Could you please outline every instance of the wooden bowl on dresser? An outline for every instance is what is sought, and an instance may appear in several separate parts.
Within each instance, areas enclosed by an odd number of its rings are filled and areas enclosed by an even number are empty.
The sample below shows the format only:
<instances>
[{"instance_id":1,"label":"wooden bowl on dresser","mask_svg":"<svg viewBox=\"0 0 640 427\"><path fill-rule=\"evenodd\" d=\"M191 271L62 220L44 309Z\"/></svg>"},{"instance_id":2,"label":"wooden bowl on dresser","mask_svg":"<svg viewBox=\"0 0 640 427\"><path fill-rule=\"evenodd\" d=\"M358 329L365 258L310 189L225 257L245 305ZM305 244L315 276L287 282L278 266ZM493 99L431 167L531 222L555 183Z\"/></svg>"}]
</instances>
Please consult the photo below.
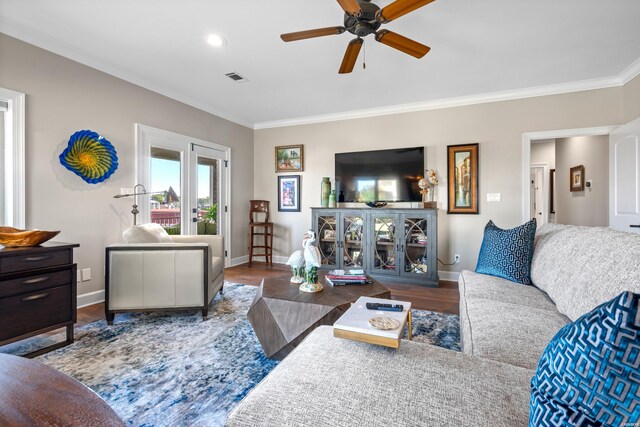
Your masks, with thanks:
<instances>
[{"instance_id":1,"label":"wooden bowl on dresser","mask_svg":"<svg viewBox=\"0 0 640 427\"><path fill-rule=\"evenodd\" d=\"M51 239L60 233L60 231L28 230L22 230L11 227L0 227L0 245L7 247L24 247L37 246Z\"/></svg>"}]
</instances>

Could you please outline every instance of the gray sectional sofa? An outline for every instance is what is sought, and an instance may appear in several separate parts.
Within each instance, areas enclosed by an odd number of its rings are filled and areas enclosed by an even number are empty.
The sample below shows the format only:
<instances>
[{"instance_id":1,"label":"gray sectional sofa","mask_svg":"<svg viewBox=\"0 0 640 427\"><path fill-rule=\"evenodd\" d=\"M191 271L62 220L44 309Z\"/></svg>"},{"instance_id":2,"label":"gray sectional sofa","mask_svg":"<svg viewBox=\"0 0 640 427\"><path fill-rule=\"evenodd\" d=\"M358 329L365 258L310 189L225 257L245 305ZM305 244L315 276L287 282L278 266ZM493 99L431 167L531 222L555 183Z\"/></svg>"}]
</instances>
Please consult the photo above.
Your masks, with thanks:
<instances>
[{"instance_id":1,"label":"gray sectional sofa","mask_svg":"<svg viewBox=\"0 0 640 427\"><path fill-rule=\"evenodd\" d=\"M227 426L454 426L467 425L490 426L527 426L529 415L530 381L542 352L560 328L625 290L640 293L640 235L615 231L605 228L547 225L539 229L536 238L531 275L534 286L520 285L506 280L463 270L459 278L462 352L456 352L429 345L406 341L396 350L335 338L330 327L319 327L253 390L248 394L227 419Z\"/></svg>"}]
</instances>

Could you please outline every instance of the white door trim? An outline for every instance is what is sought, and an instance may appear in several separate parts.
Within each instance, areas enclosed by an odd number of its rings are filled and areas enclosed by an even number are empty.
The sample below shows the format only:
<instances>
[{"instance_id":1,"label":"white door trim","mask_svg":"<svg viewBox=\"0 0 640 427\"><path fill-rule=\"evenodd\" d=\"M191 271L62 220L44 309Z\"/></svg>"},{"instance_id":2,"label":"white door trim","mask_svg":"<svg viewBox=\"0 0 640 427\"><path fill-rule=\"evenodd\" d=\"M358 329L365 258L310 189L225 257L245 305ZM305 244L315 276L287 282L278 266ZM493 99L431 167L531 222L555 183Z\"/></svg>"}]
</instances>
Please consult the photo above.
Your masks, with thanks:
<instances>
[{"instance_id":1,"label":"white door trim","mask_svg":"<svg viewBox=\"0 0 640 427\"><path fill-rule=\"evenodd\" d=\"M543 223L545 224L549 222L549 184L549 167L548 163L530 163L530 172L532 168L543 168L542 187L542 211ZM539 227L542 224L538 224Z\"/></svg>"},{"instance_id":2,"label":"white door trim","mask_svg":"<svg viewBox=\"0 0 640 427\"><path fill-rule=\"evenodd\" d=\"M583 136L608 135L619 126L603 126L601 127L583 128L547 131L523 133L522 140L522 203L521 207L522 211L522 222L530 221L530 175L531 147L532 141L543 139L553 139L574 137Z\"/></svg>"},{"instance_id":3,"label":"white door trim","mask_svg":"<svg viewBox=\"0 0 640 427\"><path fill-rule=\"evenodd\" d=\"M165 130L135 123L136 143L136 170L135 174L137 182L142 184L149 189L150 179L150 151L149 136L165 140L169 143L178 141L180 146L187 147L189 151L194 144L224 152L227 165L222 173L224 174L225 188L221 190L226 193L223 195L227 208L223 227L224 235L225 265L230 265L231 247L231 223L230 218L232 218L231 199L231 148L226 146ZM147 203L140 205L141 218L149 222L150 216ZM191 189L184 185L183 190L186 197L191 194ZM191 213L184 209L182 215L189 219L185 221L190 221ZM189 181L187 169L183 174L183 180ZM185 161L189 161L189 152L187 152ZM188 231L190 226L182 229Z\"/></svg>"},{"instance_id":4,"label":"white door trim","mask_svg":"<svg viewBox=\"0 0 640 427\"><path fill-rule=\"evenodd\" d=\"M0 212L3 225L11 226L22 229L26 228L25 191L25 94L0 87L0 100L8 102L8 110L4 115L4 177L4 187L5 207L4 212Z\"/></svg>"}]
</instances>

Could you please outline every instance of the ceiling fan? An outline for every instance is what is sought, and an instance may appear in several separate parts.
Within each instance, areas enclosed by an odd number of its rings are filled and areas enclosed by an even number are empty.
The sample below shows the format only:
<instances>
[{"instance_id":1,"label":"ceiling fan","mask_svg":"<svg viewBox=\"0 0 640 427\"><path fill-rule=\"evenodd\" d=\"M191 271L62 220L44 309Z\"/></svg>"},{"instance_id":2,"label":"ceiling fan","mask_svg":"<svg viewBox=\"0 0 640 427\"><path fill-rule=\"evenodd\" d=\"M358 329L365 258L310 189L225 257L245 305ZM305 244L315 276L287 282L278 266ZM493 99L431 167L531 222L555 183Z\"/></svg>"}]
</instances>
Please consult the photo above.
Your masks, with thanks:
<instances>
[{"instance_id":1,"label":"ceiling fan","mask_svg":"<svg viewBox=\"0 0 640 427\"><path fill-rule=\"evenodd\" d=\"M331 35L338 35L347 31L358 36L349 42L339 70L340 75L352 72L361 48L364 42L363 37L372 34L376 35L374 40L417 58L421 58L430 51L429 47L391 31L383 29L379 30L380 26L398 18L430 3L435 0L397 0L383 8L381 8L368 0L336 0L345 12L343 26L321 28L284 34L281 35L281 39L286 42Z\"/></svg>"}]
</instances>

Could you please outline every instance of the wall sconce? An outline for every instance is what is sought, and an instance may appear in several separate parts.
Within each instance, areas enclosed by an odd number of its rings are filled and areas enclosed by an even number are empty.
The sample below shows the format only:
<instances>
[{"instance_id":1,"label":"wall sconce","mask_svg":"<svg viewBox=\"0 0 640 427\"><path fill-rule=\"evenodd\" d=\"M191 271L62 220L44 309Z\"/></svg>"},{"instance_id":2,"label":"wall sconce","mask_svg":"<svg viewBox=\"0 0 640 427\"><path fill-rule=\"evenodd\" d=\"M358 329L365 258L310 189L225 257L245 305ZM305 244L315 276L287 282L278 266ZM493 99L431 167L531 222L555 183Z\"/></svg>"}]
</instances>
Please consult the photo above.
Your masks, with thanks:
<instances>
[{"instance_id":1,"label":"wall sconce","mask_svg":"<svg viewBox=\"0 0 640 427\"><path fill-rule=\"evenodd\" d=\"M132 206L133 221L133 225L137 225L137 214L139 213L137 201L137 196L142 195L162 194L165 191L148 192L145 187L141 184L136 184L133 188L133 193L115 195L114 198L134 197L134 202Z\"/></svg>"}]
</instances>

